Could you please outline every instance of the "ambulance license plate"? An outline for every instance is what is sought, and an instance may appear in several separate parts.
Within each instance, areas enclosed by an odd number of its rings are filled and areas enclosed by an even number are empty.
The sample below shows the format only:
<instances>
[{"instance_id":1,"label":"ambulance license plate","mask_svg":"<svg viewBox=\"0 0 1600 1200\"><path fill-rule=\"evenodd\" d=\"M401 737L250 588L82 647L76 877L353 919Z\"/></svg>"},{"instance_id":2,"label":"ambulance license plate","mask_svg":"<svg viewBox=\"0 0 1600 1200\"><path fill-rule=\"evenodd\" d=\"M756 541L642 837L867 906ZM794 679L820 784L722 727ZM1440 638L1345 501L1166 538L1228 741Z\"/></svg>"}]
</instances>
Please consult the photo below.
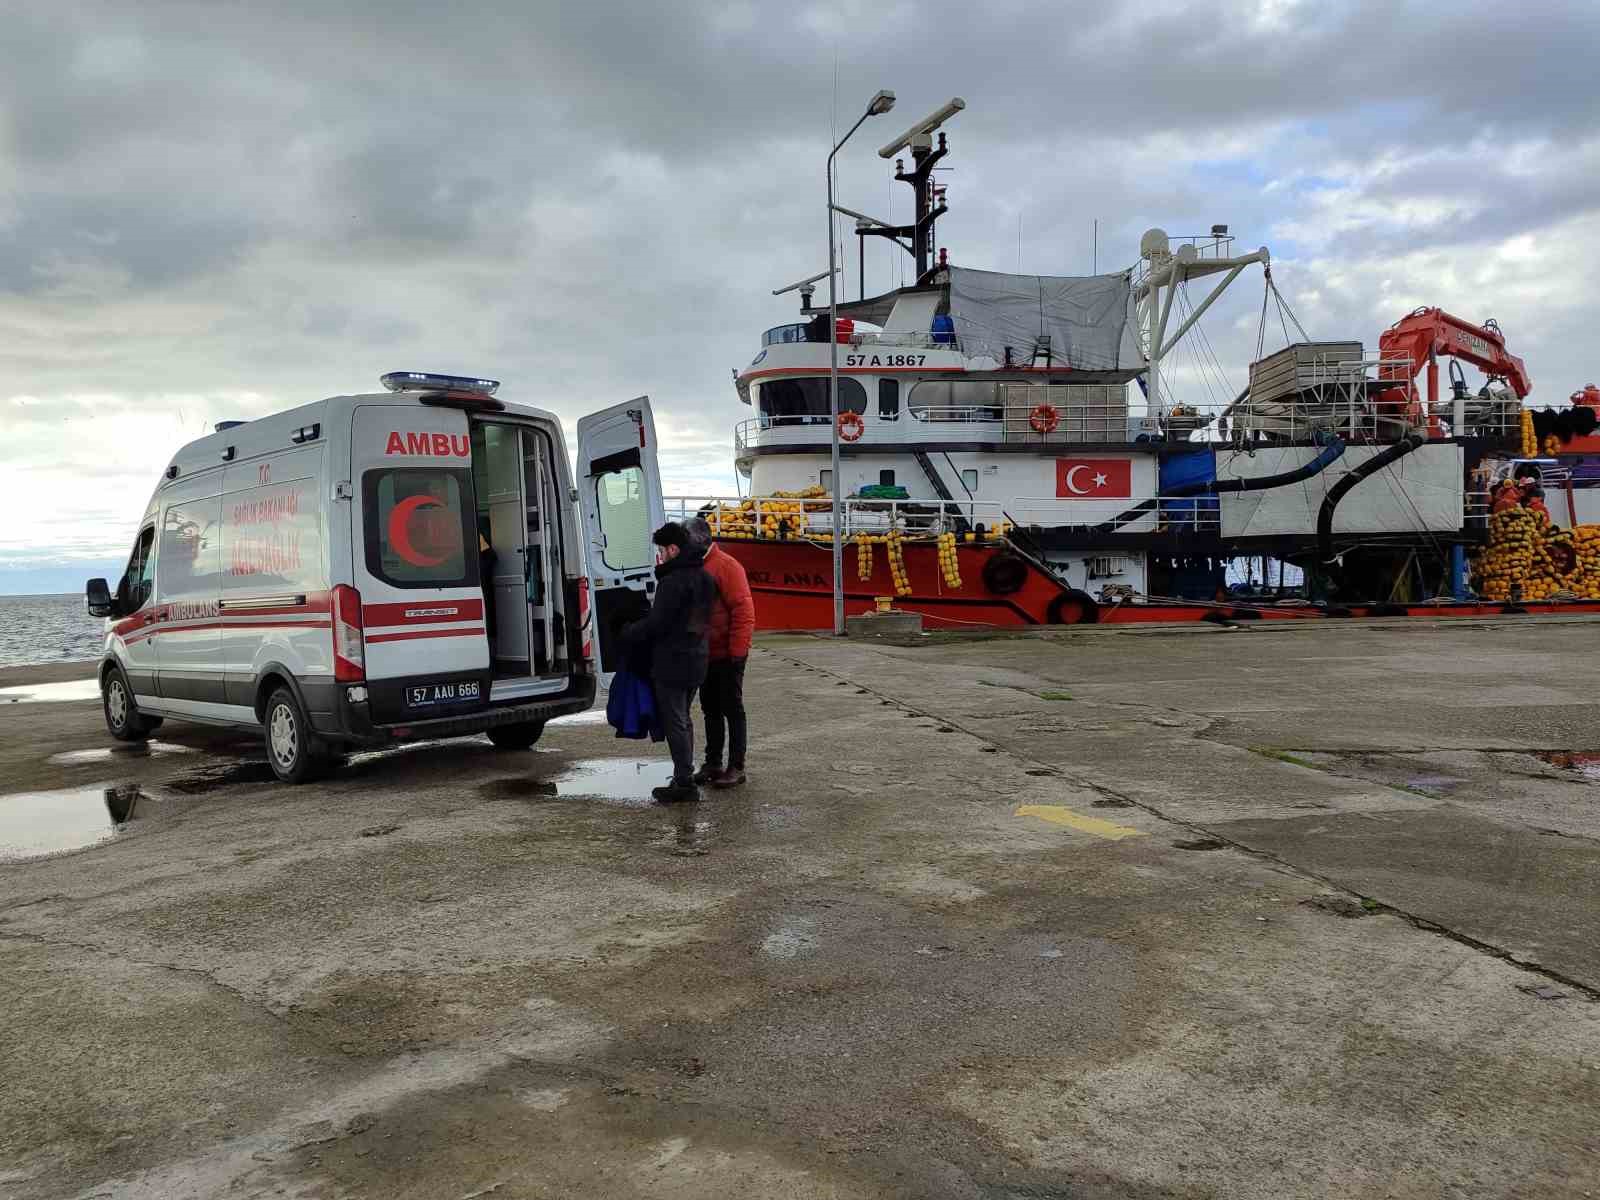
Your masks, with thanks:
<instances>
[{"instance_id":1,"label":"ambulance license plate","mask_svg":"<svg viewBox=\"0 0 1600 1200\"><path fill-rule=\"evenodd\" d=\"M480 694L480 683L474 679L465 681L442 682L408 686L406 690L406 706L413 709L431 707L437 705L479 700Z\"/></svg>"}]
</instances>

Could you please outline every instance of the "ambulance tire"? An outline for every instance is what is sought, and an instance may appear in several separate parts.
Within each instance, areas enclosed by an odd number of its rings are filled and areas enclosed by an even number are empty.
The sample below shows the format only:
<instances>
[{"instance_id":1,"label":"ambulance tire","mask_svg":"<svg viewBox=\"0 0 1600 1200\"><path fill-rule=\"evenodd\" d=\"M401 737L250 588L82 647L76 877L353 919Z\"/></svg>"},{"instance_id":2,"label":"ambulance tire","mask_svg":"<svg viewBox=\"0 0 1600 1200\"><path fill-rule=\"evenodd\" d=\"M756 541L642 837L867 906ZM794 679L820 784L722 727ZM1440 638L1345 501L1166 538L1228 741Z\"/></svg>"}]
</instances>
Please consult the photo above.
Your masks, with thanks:
<instances>
[{"instance_id":1,"label":"ambulance tire","mask_svg":"<svg viewBox=\"0 0 1600 1200\"><path fill-rule=\"evenodd\" d=\"M490 727L486 732L489 739L496 748L502 750L526 750L532 747L541 737L545 727L545 721L531 721L504 724Z\"/></svg>"},{"instance_id":2,"label":"ambulance tire","mask_svg":"<svg viewBox=\"0 0 1600 1200\"><path fill-rule=\"evenodd\" d=\"M113 667L106 675L102 684L103 710L107 727L112 737L120 741L133 742L146 740L151 732L160 727L162 719L142 715L135 706L132 689L120 667Z\"/></svg>"},{"instance_id":3,"label":"ambulance tire","mask_svg":"<svg viewBox=\"0 0 1600 1200\"><path fill-rule=\"evenodd\" d=\"M309 719L297 696L287 687L279 687L270 695L265 708L264 725L268 763L276 777L283 783L296 785L316 780L326 771L329 761L327 749L313 734Z\"/></svg>"}]
</instances>

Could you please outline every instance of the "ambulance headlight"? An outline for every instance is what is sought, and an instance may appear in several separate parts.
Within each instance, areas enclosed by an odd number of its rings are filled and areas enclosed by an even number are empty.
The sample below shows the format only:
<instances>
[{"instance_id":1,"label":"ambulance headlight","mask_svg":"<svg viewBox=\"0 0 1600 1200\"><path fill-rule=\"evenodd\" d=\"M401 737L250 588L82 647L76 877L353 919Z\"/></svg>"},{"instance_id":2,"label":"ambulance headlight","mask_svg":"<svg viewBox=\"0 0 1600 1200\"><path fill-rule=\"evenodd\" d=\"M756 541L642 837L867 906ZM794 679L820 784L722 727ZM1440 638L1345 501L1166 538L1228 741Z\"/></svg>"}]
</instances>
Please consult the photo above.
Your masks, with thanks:
<instances>
[{"instance_id":1,"label":"ambulance headlight","mask_svg":"<svg viewBox=\"0 0 1600 1200\"><path fill-rule=\"evenodd\" d=\"M381 382L386 389L395 392L428 392L441 391L474 393L487 396L493 394L500 385L499 381L442 374L411 372L391 372L381 376Z\"/></svg>"},{"instance_id":2,"label":"ambulance headlight","mask_svg":"<svg viewBox=\"0 0 1600 1200\"><path fill-rule=\"evenodd\" d=\"M352 703L365 703L368 699L368 693L367 688L360 686L347 688L347 699Z\"/></svg>"}]
</instances>

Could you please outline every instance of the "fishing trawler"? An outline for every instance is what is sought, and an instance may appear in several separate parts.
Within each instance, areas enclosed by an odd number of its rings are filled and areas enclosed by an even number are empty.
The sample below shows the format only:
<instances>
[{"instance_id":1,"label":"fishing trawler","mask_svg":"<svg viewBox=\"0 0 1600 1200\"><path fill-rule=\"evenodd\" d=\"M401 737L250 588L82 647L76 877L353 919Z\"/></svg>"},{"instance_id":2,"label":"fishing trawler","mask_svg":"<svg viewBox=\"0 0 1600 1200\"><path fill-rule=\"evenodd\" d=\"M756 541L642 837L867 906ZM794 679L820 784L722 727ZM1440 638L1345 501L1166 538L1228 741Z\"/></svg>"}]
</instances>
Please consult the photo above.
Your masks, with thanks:
<instances>
[{"instance_id":1,"label":"fishing trawler","mask_svg":"<svg viewBox=\"0 0 1600 1200\"><path fill-rule=\"evenodd\" d=\"M1473 576L1468 557L1491 538L1489 489L1501 478L1562 482L1560 457L1540 454L1524 405L1531 381L1494 322L1474 326L1434 309L1419 310L1384 332L1375 353L1358 340L1316 341L1306 335L1274 281L1267 247L1239 252L1226 226L1179 238L1153 228L1142 236L1136 264L1121 271L1077 277L1009 274L957 266L935 236L948 203L932 172L949 151L945 133L912 137L894 176L912 188L913 218L902 226L860 217L857 237L888 237L914 260L913 284L837 304L837 322L813 302L819 277L797 283L801 320L769 329L733 384L753 414L734 429L735 463L745 495L675 498L676 513L706 515L723 547L747 567L763 629L825 629L833 627L833 434L838 425L845 612L860 613L889 601L939 627L1384 615L1468 615L1547 608L1600 608L1585 571L1600 581L1600 560L1526 564L1527 579ZM1222 404L1183 403L1163 371L1221 294L1248 273L1262 280L1261 330L1247 388ZM1600 517L1600 487L1582 505L1565 471L1569 512L1550 521L1550 536ZM1230 583L1230 565L1259 561L1263 583L1243 596ZM1456 358L1478 367L1487 382L1470 392ZM1289 344L1265 353L1269 312ZM1450 393L1440 396L1438 359L1451 359ZM831 405L830 363L837 362L838 416ZM1286 588L1284 563L1304 582Z\"/></svg>"}]
</instances>

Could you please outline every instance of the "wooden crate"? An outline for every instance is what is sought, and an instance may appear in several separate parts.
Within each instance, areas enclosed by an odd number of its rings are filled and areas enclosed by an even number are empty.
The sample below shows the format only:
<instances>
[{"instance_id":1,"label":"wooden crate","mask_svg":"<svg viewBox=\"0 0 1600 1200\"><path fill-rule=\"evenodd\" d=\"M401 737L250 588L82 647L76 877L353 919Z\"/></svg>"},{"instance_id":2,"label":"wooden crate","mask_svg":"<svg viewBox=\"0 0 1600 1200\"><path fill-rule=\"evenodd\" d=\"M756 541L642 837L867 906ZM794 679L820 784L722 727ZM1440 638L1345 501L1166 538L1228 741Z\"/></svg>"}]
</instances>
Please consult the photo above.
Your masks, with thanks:
<instances>
[{"instance_id":1,"label":"wooden crate","mask_svg":"<svg viewBox=\"0 0 1600 1200\"><path fill-rule=\"evenodd\" d=\"M1343 383L1362 373L1359 365L1365 356L1362 342L1340 342L1295 343L1250 365L1250 402L1257 403L1291 400L1303 393L1331 383Z\"/></svg>"}]
</instances>

